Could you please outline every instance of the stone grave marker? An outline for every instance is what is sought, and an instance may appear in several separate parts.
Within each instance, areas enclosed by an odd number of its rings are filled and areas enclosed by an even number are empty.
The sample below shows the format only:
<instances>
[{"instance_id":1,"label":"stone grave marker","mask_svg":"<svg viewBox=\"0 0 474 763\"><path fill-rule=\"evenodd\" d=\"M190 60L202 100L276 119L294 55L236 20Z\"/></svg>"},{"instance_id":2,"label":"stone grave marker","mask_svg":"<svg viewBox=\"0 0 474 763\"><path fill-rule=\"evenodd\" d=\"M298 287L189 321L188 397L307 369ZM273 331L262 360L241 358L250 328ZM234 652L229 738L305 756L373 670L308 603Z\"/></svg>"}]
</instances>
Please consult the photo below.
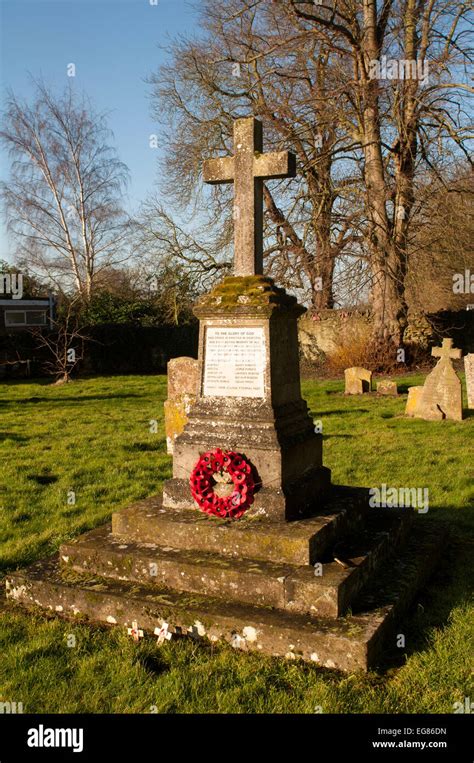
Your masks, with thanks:
<instances>
[{"instance_id":1,"label":"stone grave marker","mask_svg":"<svg viewBox=\"0 0 474 763\"><path fill-rule=\"evenodd\" d=\"M474 409L474 353L469 353L464 358L467 395L468 409Z\"/></svg>"},{"instance_id":2,"label":"stone grave marker","mask_svg":"<svg viewBox=\"0 0 474 763\"><path fill-rule=\"evenodd\" d=\"M377 381L376 390L378 395L398 396L398 391L396 382L389 380L381 380Z\"/></svg>"},{"instance_id":3,"label":"stone grave marker","mask_svg":"<svg viewBox=\"0 0 474 763\"><path fill-rule=\"evenodd\" d=\"M453 340L449 338L444 338L441 347L432 348L432 355L440 359L427 377L420 393L416 393L416 403L414 396L410 401L410 389L409 393L409 399L411 414L415 417L430 420L440 420L445 419L462 420L462 394L461 383L452 365L452 360L461 358L461 350L453 347Z\"/></svg>"},{"instance_id":4,"label":"stone grave marker","mask_svg":"<svg viewBox=\"0 0 474 763\"><path fill-rule=\"evenodd\" d=\"M361 367L353 367L344 370L345 377L345 394L361 394L372 391L372 372Z\"/></svg>"},{"instance_id":5,"label":"stone grave marker","mask_svg":"<svg viewBox=\"0 0 474 763\"><path fill-rule=\"evenodd\" d=\"M421 399L423 391L423 385L419 386L408 387L408 394L406 406L405 410L405 414L409 416L414 416L420 404ZM440 414L440 418L442 417Z\"/></svg>"},{"instance_id":6,"label":"stone grave marker","mask_svg":"<svg viewBox=\"0 0 474 763\"><path fill-rule=\"evenodd\" d=\"M167 450L168 454L173 454L175 439L183 430L196 397L198 378L198 360L188 357L180 357L169 360L167 367L168 399L164 402L165 424Z\"/></svg>"}]
</instances>

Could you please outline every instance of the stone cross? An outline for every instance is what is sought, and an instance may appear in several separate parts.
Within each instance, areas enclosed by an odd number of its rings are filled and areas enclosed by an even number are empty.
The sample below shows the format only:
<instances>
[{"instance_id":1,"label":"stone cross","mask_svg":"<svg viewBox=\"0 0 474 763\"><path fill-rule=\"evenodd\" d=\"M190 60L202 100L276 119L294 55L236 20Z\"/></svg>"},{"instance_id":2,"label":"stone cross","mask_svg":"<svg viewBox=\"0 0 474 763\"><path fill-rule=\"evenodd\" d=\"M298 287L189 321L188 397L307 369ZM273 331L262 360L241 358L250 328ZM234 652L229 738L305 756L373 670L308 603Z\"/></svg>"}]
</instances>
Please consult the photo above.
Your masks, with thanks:
<instances>
[{"instance_id":1,"label":"stone cross","mask_svg":"<svg viewBox=\"0 0 474 763\"><path fill-rule=\"evenodd\" d=\"M296 165L295 156L289 151L263 153L262 123L253 117L235 119L233 132L234 156L206 160L203 165L203 177L205 182L210 184L229 183L234 182L234 275L239 276L247 276L263 273L263 179L295 177Z\"/></svg>"},{"instance_id":2,"label":"stone cross","mask_svg":"<svg viewBox=\"0 0 474 763\"><path fill-rule=\"evenodd\" d=\"M432 348L432 356L440 358L446 362L452 359L459 359L462 353L461 349L453 348L453 340L450 338L445 338L442 342L442 346Z\"/></svg>"}]
</instances>

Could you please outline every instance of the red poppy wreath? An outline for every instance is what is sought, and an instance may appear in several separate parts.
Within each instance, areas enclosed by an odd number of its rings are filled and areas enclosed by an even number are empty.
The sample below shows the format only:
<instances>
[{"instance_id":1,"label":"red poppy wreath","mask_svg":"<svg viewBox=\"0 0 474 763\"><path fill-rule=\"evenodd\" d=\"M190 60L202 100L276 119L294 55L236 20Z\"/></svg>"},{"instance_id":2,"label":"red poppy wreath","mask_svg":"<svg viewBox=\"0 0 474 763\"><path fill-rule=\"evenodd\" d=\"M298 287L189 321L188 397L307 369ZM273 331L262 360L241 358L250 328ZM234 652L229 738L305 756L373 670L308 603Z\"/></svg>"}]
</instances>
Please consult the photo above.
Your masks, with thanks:
<instances>
[{"instance_id":1,"label":"red poppy wreath","mask_svg":"<svg viewBox=\"0 0 474 763\"><path fill-rule=\"evenodd\" d=\"M252 474L252 467L240 454L230 451L224 451L218 449L204 453L197 462L190 476L191 493L201 510L209 514L224 518L239 518L253 502L255 485ZM219 496L214 489L217 482L226 482L233 483L232 492L226 496Z\"/></svg>"}]
</instances>

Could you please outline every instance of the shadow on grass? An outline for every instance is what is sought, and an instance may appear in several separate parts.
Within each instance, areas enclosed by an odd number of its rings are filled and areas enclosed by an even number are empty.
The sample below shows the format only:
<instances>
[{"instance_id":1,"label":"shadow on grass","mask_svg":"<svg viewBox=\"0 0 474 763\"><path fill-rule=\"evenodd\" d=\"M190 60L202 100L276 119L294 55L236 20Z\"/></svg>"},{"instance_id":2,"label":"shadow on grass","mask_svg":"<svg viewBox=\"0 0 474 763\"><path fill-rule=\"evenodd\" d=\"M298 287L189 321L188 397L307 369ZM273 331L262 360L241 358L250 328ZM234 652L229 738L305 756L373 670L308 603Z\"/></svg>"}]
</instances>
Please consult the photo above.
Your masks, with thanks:
<instances>
[{"instance_id":1,"label":"shadow on grass","mask_svg":"<svg viewBox=\"0 0 474 763\"><path fill-rule=\"evenodd\" d=\"M131 445L124 444L123 447L126 451L132 450L148 452L157 452L162 451L165 445L164 439L154 443L138 442Z\"/></svg>"},{"instance_id":2,"label":"shadow on grass","mask_svg":"<svg viewBox=\"0 0 474 763\"><path fill-rule=\"evenodd\" d=\"M37 484L42 485L49 485L54 483L58 481L58 477L56 475L46 474L42 474L38 475L27 475L28 480L37 482Z\"/></svg>"},{"instance_id":3,"label":"shadow on grass","mask_svg":"<svg viewBox=\"0 0 474 763\"><path fill-rule=\"evenodd\" d=\"M32 516L30 513L24 512L12 516L11 519L12 524L20 524L27 521L31 520Z\"/></svg>"},{"instance_id":4,"label":"shadow on grass","mask_svg":"<svg viewBox=\"0 0 474 763\"><path fill-rule=\"evenodd\" d=\"M28 442L30 438L11 432L0 432L0 442L5 439L14 440L12 441L19 442Z\"/></svg>"},{"instance_id":5,"label":"shadow on grass","mask_svg":"<svg viewBox=\"0 0 474 763\"><path fill-rule=\"evenodd\" d=\"M79 507L75 507L77 508L68 509L61 512L61 516L68 518L68 517L72 517L80 515L82 511L83 510Z\"/></svg>"},{"instance_id":6,"label":"shadow on grass","mask_svg":"<svg viewBox=\"0 0 474 763\"><path fill-rule=\"evenodd\" d=\"M436 568L426 584L415 596L410 606L401 619L397 621L396 633L405 635L406 643L405 648L396 648L395 637L380 662L376 672L384 672L392 668L404 665L408 657L429 647L433 629L446 627L451 613L455 608L472 604L472 593L474 589L474 567L472 563L473 542L466 534L466 528L454 519L460 507L448 506L441 511L451 511L449 518L442 518L440 513L436 512L436 519L432 520L432 527L436 525L441 529L449 530L446 545Z\"/></svg>"},{"instance_id":7,"label":"shadow on grass","mask_svg":"<svg viewBox=\"0 0 474 763\"><path fill-rule=\"evenodd\" d=\"M60 397L49 396L39 397L35 396L27 398L21 398L2 401L6 405L13 405L29 403L52 402L59 402L63 404L71 402L79 402L95 400L105 400L139 398L145 396L135 393L118 393L114 394L68 396Z\"/></svg>"},{"instance_id":8,"label":"shadow on grass","mask_svg":"<svg viewBox=\"0 0 474 763\"><path fill-rule=\"evenodd\" d=\"M407 394L410 387L415 386L419 386L421 385L416 385L413 381L409 382L398 382L397 380L397 385L398 393L401 394Z\"/></svg>"},{"instance_id":9,"label":"shadow on grass","mask_svg":"<svg viewBox=\"0 0 474 763\"><path fill-rule=\"evenodd\" d=\"M323 440L325 440L337 438L341 438L345 439L352 438L356 435L344 434L333 434L329 435L323 435Z\"/></svg>"},{"instance_id":10,"label":"shadow on grass","mask_svg":"<svg viewBox=\"0 0 474 763\"><path fill-rule=\"evenodd\" d=\"M170 670L170 662L164 657L162 653L138 653L136 656L135 661L141 665L146 672L155 676L162 675Z\"/></svg>"},{"instance_id":11,"label":"shadow on grass","mask_svg":"<svg viewBox=\"0 0 474 763\"><path fill-rule=\"evenodd\" d=\"M23 379L2 379L0 382L0 389L3 387L12 387L25 386L33 384L37 386L42 386L47 387L51 385L52 381L51 377L37 378L28 377Z\"/></svg>"},{"instance_id":12,"label":"shadow on grass","mask_svg":"<svg viewBox=\"0 0 474 763\"><path fill-rule=\"evenodd\" d=\"M310 416L319 416L324 417L332 415L350 415L354 413L368 413L369 411L368 409L353 408L349 409L343 409L345 410L338 409L327 411L328 410L322 411L317 411L309 410Z\"/></svg>"}]
</instances>

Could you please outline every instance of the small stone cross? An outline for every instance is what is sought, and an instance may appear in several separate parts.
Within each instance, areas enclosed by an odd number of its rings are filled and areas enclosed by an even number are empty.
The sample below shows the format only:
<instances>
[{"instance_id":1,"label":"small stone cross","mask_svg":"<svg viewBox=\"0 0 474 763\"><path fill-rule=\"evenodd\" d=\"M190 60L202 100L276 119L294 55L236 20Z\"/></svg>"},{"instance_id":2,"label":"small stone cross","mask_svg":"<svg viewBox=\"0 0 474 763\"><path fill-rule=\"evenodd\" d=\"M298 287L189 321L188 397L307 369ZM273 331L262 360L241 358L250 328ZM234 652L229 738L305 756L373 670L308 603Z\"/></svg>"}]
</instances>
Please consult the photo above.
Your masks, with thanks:
<instances>
[{"instance_id":1,"label":"small stone cross","mask_svg":"<svg viewBox=\"0 0 474 763\"><path fill-rule=\"evenodd\" d=\"M443 361L447 362L452 359L459 359L462 353L461 349L453 348L453 340L450 338L445 338L442 342L442 347L434 347L431 352L432 356L440 358Z\"/></svg>"},{"instance_id":2,"label":"small stone cross","mask_svg":"<svg viewBox=\"0 0 474 763\"><path fill-rule=\"evenodd\" d=\"M203 178L207 184L234 183L234 272L235 276L247 276L263 273L263 179L295 177L296 165L295 156L289 151L262 153L263 146L262 123L253 117L235 119L233 136L234 146L234 156L206 160L203 165Z\"/></svg>"},{"instance_id":3,"label":"small stone cross","mask_svg":"<svg viewBox=\"0 0 474 763\"><path fill-rule=\"evenodd\" d=\"M135 621L132 622L132 626L131 628L127 628L127 633L132 636L134 641L138 642L141 637L142 639L144 635L143 630L142 630L138 628L138 623Z\"/></svg>"}]
</instances>

